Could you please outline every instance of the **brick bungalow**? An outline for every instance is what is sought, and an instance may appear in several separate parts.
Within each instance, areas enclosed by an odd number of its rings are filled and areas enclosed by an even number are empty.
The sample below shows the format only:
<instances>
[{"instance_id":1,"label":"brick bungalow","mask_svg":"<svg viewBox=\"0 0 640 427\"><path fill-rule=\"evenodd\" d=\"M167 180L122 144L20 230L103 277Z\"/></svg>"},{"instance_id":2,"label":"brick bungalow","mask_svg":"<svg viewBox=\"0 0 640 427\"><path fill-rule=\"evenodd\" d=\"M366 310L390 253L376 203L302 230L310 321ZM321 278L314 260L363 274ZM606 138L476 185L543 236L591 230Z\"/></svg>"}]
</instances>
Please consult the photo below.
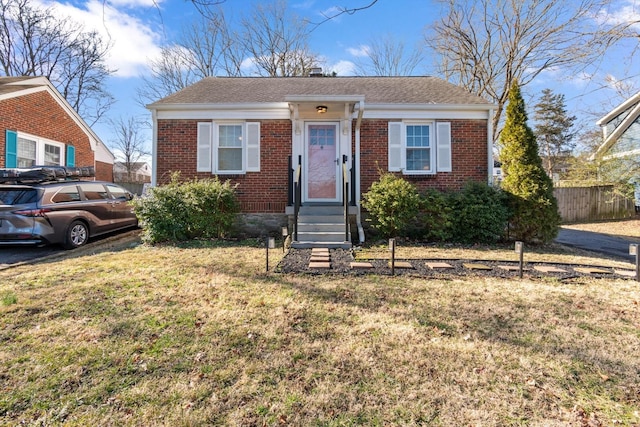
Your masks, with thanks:
<instances>
[{"instance_id":1,"label":"brick bungalow","mask_svg":"<svg viewBox=\"0 0 640 427\"><path fill-rule=\"evenodd\" d=\"M421 188L460 189L467 181L490 182L493 169L491 119L494 105L456 86L434 77L313 77L245 78L209 77L150 105L153 121L153 185L167 183L173 171L180 171L183 179L204 178L216 175L237 185L245 226L258 223L263 230L288 223L296 246L348 246L351 239L350 230L357 228L360 241L364 239L361 224L360 198L383 171L390 171L403 176Z\"/></svg>"},{"instance_id":2,"label":"brick bungalow","mask_svg":"<svg viewBox=\"0 0 640 427\"><path fill-rule=\"evenodd\" d=\"M97 180L113 181L113 169L114 157L111 152L64 98L45 77L0 77L0 168L26 167L34 165L94 166Z\"/></svg>"}]
</instances>

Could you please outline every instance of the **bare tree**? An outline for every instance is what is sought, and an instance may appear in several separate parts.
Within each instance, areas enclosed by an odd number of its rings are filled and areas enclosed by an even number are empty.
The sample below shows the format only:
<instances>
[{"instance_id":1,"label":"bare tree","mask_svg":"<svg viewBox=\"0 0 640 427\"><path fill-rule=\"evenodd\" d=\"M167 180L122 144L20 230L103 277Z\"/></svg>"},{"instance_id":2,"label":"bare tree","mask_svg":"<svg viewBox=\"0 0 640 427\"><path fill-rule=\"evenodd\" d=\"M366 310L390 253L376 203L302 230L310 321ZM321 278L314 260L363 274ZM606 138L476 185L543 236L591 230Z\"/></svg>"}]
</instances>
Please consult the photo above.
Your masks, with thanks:
<instances>
[{"instance_id":1,"label":"bare tree","mask_svg":"<svg viewBox=\"0 0 640 427\"><path fill-rule=\"evenodd\" d=\"M497 106L493 120L494 142L497 138L499 126L508 97L509 87L516 79L523 88L544 71L551 70L574 70L591 64L600 57L615 38L605 24L594 19L595 14L607 5L610 0L584 0L577 2L569 2L549 0L441 0L447 12L433 25L431 34L427 36L427 43L440 57L440 71L446 78L454 81L476 94L494 102Z\"/></svg>"},{"instance_id":2,"label":"bare tree","mask_svg":"<svg viewBox=\"0 0 640 427\"><path fill-rule=\"evenodd\" d=\"M133 117L125 118L120 117L116 120L111 120L109 124L113 127L114 133L114 139L110 142L116 158L120 159L125 169L128 182L135 182L136 164L150 154L143 133L143 126L147 125Z\"/></svg>"},{"instance_id":3,"label":"bare tree","mask_svg":"<svg viewBox=\"0 0 640 427\"><path fill-rule=\"evenodd\" d=\"M391 34L387 34L371 41L365 49L366 55L364 60L356 60L356 75L393 76L403 76L412 75L417 67L424 61L424 50L420 45L411 50L406 50L404 41L396 40Z\"/></svg>"},{"instance_id":4,"label":"bare tree","mask_svg":"<svg viewBox=\"0 0 640 427\"><path fill-rule=\"evenodd\" d=\"M241 21L244 31L242 35L242 43L245 50L252 60L257 69L257 75L275 77L300 76L308 74L310 70L318 65L318 57L310 52L308 45L309 33L306 22L293 15L287 13L286 0L275 0L270 3L260 4L253 8L250 14L244 17Z\"/></svg>"},{"instance_id":5,"label":"bare tree","mask_svg":"<svg viewBox=\"0 0 640 427\"><path fill-rule=\"evenodd\" d=\"M185 27L176 43L162 48L160 57L149 62L150 76L142 76L142 83L137 92L139 102L143 105L165 97L192 84L205 77L220 75L235 76L240 76L243 53L238 51L239 45L231 36L223 13L220 9L216 14L211 13L208 17L202 17L197 21Z\"/></svg>"},{"instance_id":6,"label":"bare tree","mask_svg":"<svg viewBox=\"0 0 640 427\"><path fill-rule=\"evenodd\" d=\"M378 0L370 0L367 4L357 7L337 7L332 9L332 12L323 14L323 19L318 22L313 22L309 21L309 23L312 27L312 31L316 28L324 23L336 18L344 14L352 15L356 13L370 8L376 4Z\"/></svg>"},{"instance_id":7,"label":"bare tree","mask_svg":"<svg viewBox=\"0 0 640 427\"><path fill-rule=\"evenodd\" d=\"M151 75L142 78L143 82L138 91L138 101L143 105L165 97L192 84L205 77L214 76L241 76L252 72L257 75L276 77L305 75L320 62L318 58L309 51L308 44L309 33L305 21L287 13L286 0L275 0L270 3L260 4L241 17L240 22L243 31L235 33L220 8L214 13L209 7L199 21L184 28L178 42L162 49L160 57L150 62ZM244 66L250 60L255 68L250 72Z\"/></svg>"},{"instance_id":8,"label":"bare tree","mask_svg":"<svg viewBox=\"0 0 640 427\"><path fill-rule=\"evenodd\" d=\"M105 80L113 71L108 68L105 61L109 46L96 32L85 32L79 24L55 17L52 10L34 5L28 0L0 0L0 72L7 76L43 76L48 78L77 112L90 124L95 123L113 103L113 98L105 88Z\"/></svg>"}]
</instances>

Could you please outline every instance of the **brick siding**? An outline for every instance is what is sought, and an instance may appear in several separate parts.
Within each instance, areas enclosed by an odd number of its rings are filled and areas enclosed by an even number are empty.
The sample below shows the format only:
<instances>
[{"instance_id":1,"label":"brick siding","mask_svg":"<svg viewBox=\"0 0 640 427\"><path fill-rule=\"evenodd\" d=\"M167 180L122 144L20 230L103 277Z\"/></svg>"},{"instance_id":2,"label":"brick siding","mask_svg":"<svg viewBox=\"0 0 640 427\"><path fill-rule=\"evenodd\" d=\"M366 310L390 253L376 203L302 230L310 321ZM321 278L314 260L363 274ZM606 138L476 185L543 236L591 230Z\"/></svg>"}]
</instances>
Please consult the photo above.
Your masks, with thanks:
<instances>
[{"instance_id":1,"label":"brick siding","mask_svg":"<svg viewBox=\"0 0 640 427\"><path fill-rule=\"evenodd\" d=\"M247 172L243 175L219 175L222 180L230 179L236 185L243 213L283 213L287 202L287 188L288 184L287 163L292 149L291 144L292 126L290 120L261 120L261 172ZM457 190L469 181L486 182L488 176L487 163L487 120L446 120L451 123L453 172L422 176L404 176L421 189L430 188ZM182 180L213 177L211 173L196 173L197 159L197 124L199 120L158 120L157 153L157 184L169 183L172 172L180 171ZM378 179L380 170L386 171L388 159L388 120L363 120L361 128L361 192L366 192L374 181Z\"/></svg>"},{"instance_id":2,"label":"brick siding","mask_svg":"<svg viewBox=\"0 0 640 427\"><path fill-rule=\"evenodd\" d=\"M233 184L237 184L237 192L243 213L284 213L287 202L288 180L288 158L291 154L292 146L291 140L292 126L290 120L261 121L260 138L260 153L261 159L260 172L249 172L243 175L219 175L222 181L230 180ZM197 124L199 120L158 120L157 150L158 154L157 177L157 184L169 183L172 172L179 171L182 180L197 178L211 178L212 174L208 172L196 172L197 162Z\"/></svg>"},{"instance_id":3,"label":"brick siding","mask_svg":"<svg viewBox=\"0 0 640 427\"><path fill-rule=\"evenodd\" d=\"M463 187L468 181L488 182L487 120L442 120L451 123L452 153L452 172L439 172L434 175L403 175L399 172L398 174L413 183L420 189L432 188L442 190L457 190ZM379 179L381 171L388 171L388 120L363 120L361 127L361 188L363 193L369 190L372 183Z\"/></svg>"},{"instance_id":4,"label":"brick siding","mask_svg":"<svg viewBox=\"0 0 640 427\"><path fill-rule=\"evenodd\" d=\"M75 146L75 163L79 166L94 165L94 154L91 148L88 136L84 132L47 91L40 91L29 94L0 101L0 167L5 167L6 129L26 133L58 142ZM96 164L96 179L106 179L113 174L102 172L102 167Z\"/></svg>"}]
</instances>

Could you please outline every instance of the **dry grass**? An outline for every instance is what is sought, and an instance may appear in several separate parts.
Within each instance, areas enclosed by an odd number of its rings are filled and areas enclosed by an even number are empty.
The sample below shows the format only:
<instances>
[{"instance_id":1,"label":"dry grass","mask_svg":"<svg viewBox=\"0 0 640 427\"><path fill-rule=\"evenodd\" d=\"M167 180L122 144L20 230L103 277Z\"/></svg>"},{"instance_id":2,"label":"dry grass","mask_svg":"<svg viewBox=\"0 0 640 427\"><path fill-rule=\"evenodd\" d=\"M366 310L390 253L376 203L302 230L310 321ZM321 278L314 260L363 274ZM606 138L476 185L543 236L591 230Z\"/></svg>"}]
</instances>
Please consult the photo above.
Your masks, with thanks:
<instances>
[{"instance_id":1,"label":"dry grass","mask_svg":"<svg viewBox=\"0 0 640 427\"><path fill-rule=\"evenodd\" d=\"M281 275L265 272L264 250L255 246L206 245L177 248L123 247L96 254L77 252L67 258L0 271L0 425L256 425L333 426L356 425L545 425L637 425L640 421L640 316L638 283L629 280L579 279L572 281L481 278L426 280L414 277Z\"/></svg>"},{"instance_id":2,"label":"dry grass","mask_svg":"<svg viewBox=\"0 0 640 427\"><path fill-rule=\"evenodd\" d=\"M566 228L595 232L625 237L629 237L640 238L640 219L629 219L627 220L599 222L594 223L578 224L565 225L562 227Z\"/></svg>"}]
</instances>

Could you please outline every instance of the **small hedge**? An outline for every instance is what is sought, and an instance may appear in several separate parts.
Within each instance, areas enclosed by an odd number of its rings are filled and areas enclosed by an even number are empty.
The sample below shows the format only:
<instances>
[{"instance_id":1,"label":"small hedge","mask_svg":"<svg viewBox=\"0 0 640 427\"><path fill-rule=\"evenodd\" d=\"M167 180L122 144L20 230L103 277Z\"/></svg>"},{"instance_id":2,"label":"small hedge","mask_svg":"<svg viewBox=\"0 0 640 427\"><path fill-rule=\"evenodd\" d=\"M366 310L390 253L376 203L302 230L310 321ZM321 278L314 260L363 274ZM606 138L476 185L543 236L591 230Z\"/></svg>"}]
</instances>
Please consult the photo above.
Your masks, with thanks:
<instances>
[{"instance_id":1,"label":"small hedge","mask_svg":"<svg viewBox=\"0 0 640 427\"><path fill-rule=\"evenodd\" d=\"M235 192L235 187L228 181L222 182L217 178L179 182L179 175L174 174L168 185L151 188L148 195L133 201L134 209L143 231L142 238L145 243L173 242L189 240L196 238L220 238L228 234L232 228L239 210L239 204Z\"/></svg>"},{"instance_id":2,"label":"small hedge","mask_svg":"<svg viewBox=\"0 0 640 427\"><path fill-rule=\"evenodd\" d=\"M415 218L420 209L421 203L420 198L414 185L390 173L384 173L378 181L373 183L369 191L363 195L362 205L369 213L373 228L377 230L385 237L395 237L406 232L410 224Z\"/></svg>"},{"instance_id":3,"label":"small hedge","mask_svg":"<svg viewBox=\"0 0 640 427\"><path fill-rule=\"evenodd\" d=\"M508 199L502 191L481 183L469 183L459 192L449 193L431 189L419 193L414 185L400 177L386 173L378 181L373 184L369 192L363 194L363 207L368 211L368 219L373 229L384 238L401 236L424 241L445 241L465 243L494 243L504 238L509 216Z\"/></svg>"}]
</instances>

